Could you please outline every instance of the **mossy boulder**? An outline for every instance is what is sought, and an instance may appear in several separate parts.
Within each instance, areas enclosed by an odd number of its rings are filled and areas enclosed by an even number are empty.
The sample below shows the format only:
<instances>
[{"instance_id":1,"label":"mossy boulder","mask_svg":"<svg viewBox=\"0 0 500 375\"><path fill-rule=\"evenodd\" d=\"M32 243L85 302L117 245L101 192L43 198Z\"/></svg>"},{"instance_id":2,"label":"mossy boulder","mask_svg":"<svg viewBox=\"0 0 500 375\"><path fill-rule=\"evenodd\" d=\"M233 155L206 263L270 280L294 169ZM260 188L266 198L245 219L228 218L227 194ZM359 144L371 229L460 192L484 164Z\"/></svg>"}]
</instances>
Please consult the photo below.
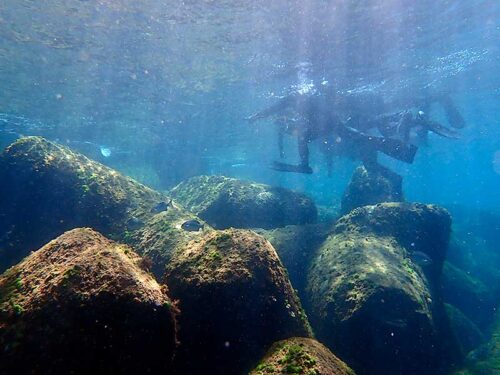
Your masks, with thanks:
<instances>
[{"instance_id":1,"label":"mossy boulder","mask_svg":"<svg viewBox=\"0 0 500 375\"><path fill-rule=\"evenodd\" d=\"M317 252L308 274L307 294L311 322L319 339L324 342L361 374L415 374L432 373L456 354L448 342L449 352L440 343L443 338L449 336L446 317L439 295L429 280L429 273L436 280L436 275L425 268L432 267L440 268L439 262L445 257L450 218L445 211L435 206L399 203L386 203L378 205L362 207L339 219L332 233ZM432 255L436 261L427 267L419 265L412 257L413 251L422 251Z\"/></svg>"},{"instance_id":2,"label":"mossy boulder","mask_svg":"<svg viewBox=\"0 0 500 375\"><path fill-rule=\"evenodd\" d=\"M282 188L238 180L221 176L197 176L182 182L170 191L171 196L186 208L217 229L225 229L230 227L241 228L274 228L294 224L314 223L317 219L317 212L314 202L305 195Z\"/></svg>"},{"instance_id":3,"label":"mossy boulder","mask_svg":"<svg viewBox=\"0 0 500 375\"><path fill-rule=\"evenodd\" d=\"M499 297L495 298L494 293L480 280L457 267L448 261L444 263L442 278L442 288L444 301L457 307L462 312L472 321L482 329L488 328L494 317L494 313L496 306L499 302Z\"/></svg>"},{"instance_id":4,"label":"mossy boulder","mask_svg":"<svg viewBox=\"0 0 500 375\"><path fill-rule=\"evenodd\" d=\"M431 259L431 263L422 268L430 282L437 286L446 256L450 237L451 225L451 217L447 210L439 206L430 204L395 202L359 207L338 220L335 226L335 232L356 233L361 235L368 234L384 237L389 236L394 238L410 254L423 253Z\"/></svg>"},{"instance_id":5,"label":"mossy boulder","mask_svg":"<svg viewBox=\"0 0 500 375\"><path fill-rule=\"evenodd\" d=\"M307 273L312 258L317 250L327 237L331 226L326 224L310 224L308 225L293 225L269 230L257 229L256 232L268 240L276 250L283 264L287 270L292 284L298 291L303 299Z\"/></svg>"},{"instance_id":6,"label":"mossy boulder","mask_svg":"<svg viewBox=\"0 0 500 375\"><path fill-rule=\"evenodd\" d=\"M180 373L200 374L209 371L214 374L241 374L248 370L264 353L273 342L292 336L311 336L311 331L305 314L274 248L262 237L250 231L233 229L222 231L214 231L197 240L192 241L182 250L175 254L168 266L165 279L173 298L178 299L182 313L179 319L180 327L180 355L178 356Z\"/></svg>"},{"instance_id":7,"label":"mossy boulder","mask_svg":"<svg viewBox=\"0 0 500 375\"><path fill-rule=\"evenodd\" d=\"M460 345L461 351L464 356L471 351L481 345L484 341L484 335L476 325L456 307L449 304L445 304L446 312L449 319L452 331Z\"/></svg>"},{"instance_id":8,"label":"mossy boulder","mask_svg":"<svg viewBox=\"0 0 500 375\"><path fill-rule=\"evenodd\" d=\"M31 251L40 247L51 239L68 230L78 227L92 227L107 236L131 244L140 252L150 254L154 261L155 271L162 275L164 271L164 267L176 245L183 239L189 240L196 237L197 233L187 233L180 228L181 222L197 218L181 208L164 195L149 188L109 168L67 148L39 137L26 137L17 141L5 149L0 158L0 232L0 271L20 260ZM162 202L167 206L166 211L157 212L156 207Z\"/></svg>"},{"instance_id":9,"label":"mossy boulder","mask_svg":"<svg viewBox=\"0 0 500 375\"><path fill-rule=\"evenodd\" d=\"M484 344L467 355L467 364L465 368L453 375L496 375L500 373L500 314L496 313L496 322L493 327L489 340Z\"/></svg>"},{"instance_id":10,"label":"mossy boulder","mask_svg":"<svg viewBox=\"0 0 500 375\"><path fill-rule=\"evenodd\" d=\"M364 166L360 166L355 170L351 179L345 191L341 201L341 214L346 214L356 208L368 205L372 205L385 202L398 202L403 201L402 180L400 176L395 174L390 176L374 171L368 171Z\"/></svg>"},{"instance_id":11,"label":"mossy boulder","mask_svg":"<svg viewBox=\"0 0 500 375\"><path fill-rule=\"evenodd\" d=\"M355 375L354 371L338 358L326 347L314 339L294 337L273 344L263 359L249 375L293 374L302 375Z\"/></svg>"},{"instance_id":12,"label":"mossy boulder","mask_svg":"<svg viewBox=\"0 0 500 375\"><path fill-rule=\"evenodd\" d=\"M29 256L20 263L6 271L0 278L0 373L56 373L60 374L121 373L128 374L147 373L145 372L170 374L176 345L175 307L167 295L165 287L159 285L150 274L141 268L142 259L128 247L109 240L91 229L80 228L65 233Z\"/></svg>"}]
</instances>

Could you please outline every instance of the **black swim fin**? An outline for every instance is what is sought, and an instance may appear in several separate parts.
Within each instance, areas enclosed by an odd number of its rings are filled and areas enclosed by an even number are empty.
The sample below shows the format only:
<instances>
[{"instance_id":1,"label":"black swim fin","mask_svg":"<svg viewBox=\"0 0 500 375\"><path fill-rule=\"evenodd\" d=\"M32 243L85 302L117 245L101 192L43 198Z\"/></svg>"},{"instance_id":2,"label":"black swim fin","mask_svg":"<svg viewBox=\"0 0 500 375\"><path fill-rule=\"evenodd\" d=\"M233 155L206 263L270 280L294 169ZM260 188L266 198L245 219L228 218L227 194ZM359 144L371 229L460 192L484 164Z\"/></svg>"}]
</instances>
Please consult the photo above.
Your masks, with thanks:
<instances>
[{"instance_id":1,"label":"black swim fin","mask_svg":"<svg viewBox=\"0 0 500 375\"><path fill-rule=\"evenodd\" d=\"M370 149L381 152L393 158L410 164L413 163L415 155L418 149L417 146L395 139L368 135L360 132L358 130L348 127L344 127L342 134L348 137L359 144L359 147Z\"/></svg>"},{"instance_id":2,"label":"black swim fin","mask_svg":"<svg viewBox=\"0 0 500 375\"><path fill-rule=\"evenodd\" d=\"M393 158L403 162L411 164L414 160L418 147L414 145L395 139L388 138L374 137L369 137L371 143L375 145L377 151L379 151Z\"/></svg>"},{"instance_id":3,"label":"black swim fin","mask_svg":"<svg viewBox=\"0 0 500 375\"><path fill-rule=\"evenodd\" d=\"M427 123L426 121L427 128L431 131L441 136L448 138L455 139L459 139L459 135L454 129L448 128L436 122L432 121L428 121Z\"/></svg>"},{"instance_id":4,"label":"black swim fin","mask_svg":"<svg viewBox=\"0 0 500 375\"><path fill-rule=\"evenodd\" d=\"M311 167L307 165L294 165L278 162L272 162L274 163L270 166L273 170L285 172L301 173L308 174L312 174L313 172Z\"/></svg>"}]
</instances>

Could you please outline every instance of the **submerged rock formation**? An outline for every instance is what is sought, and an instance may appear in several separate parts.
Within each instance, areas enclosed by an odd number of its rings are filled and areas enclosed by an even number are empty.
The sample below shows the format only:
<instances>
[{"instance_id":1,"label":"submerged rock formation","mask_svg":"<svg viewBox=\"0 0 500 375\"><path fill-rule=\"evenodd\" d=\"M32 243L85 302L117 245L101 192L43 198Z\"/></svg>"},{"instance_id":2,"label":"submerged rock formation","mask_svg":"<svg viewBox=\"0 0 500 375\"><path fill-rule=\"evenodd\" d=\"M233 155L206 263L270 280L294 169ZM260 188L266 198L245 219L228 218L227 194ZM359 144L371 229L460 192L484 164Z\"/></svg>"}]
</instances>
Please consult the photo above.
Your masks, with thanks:
<instances>
[{"instance_id":1,"label":"submerged rock formation","mask_svg":"<svg viewBox=\"0 0 500 375\"><path fill-rule=\"evenodd\" d=\"M419 204L387 203L356 209L338 221L333 232L318 251L308 274L308 291L311 320L317 336L353 367L359 374L412 374L439 373L438 369L455 353L451 342L446 349L440 343L448 334L446 317L436 288L446 251L451 221L448 212L435 206ZM415 254L427 254L430 259L424 266L415 258Z\"/></svg>"},{"instance_id":2,"label":"submerged rock formation","mask_svg":"<svg viewBox=\"0 0 500 375\"><path fill-rule=\"evenodd\" d=\"M391 177L375 172L370 172L363 166L359 166L355 171L343 195L341 203L341 214L346 214L356 208L368 205L372 205L385 202L398 202L403 201L402 182L402 178L395 174Z\"/></svg>"},{"instance_id":3,"label":"submerged rock formation","mask_svg":"<svg viewBox=\"0 0 500 375\"><path fill-rule=\"evenodd\" d=\"M56 373L60 374L121 373L125 374L154 373L170 374L176 343L175 308L166 293L166 288L161 286L146 272L141 268L141 259L129 247L112 242L91 229L76 229L65 233L49 243L0 276L0 373Z\"/></svg>"},{"instance_id":4,"label":"submerged rock formation","mask_svg":"<svg viewBox=\"0 0 500 375\"><path fill-rule=\"evenodd\" d=\"M256 230L256 232L266 238L273 246L276 250L280 259L287 270L293 286L298 290L301 297L304 297L304 292L309 265L316 251L327 237L330 229L330 225L324 224L311 224L309 225L294 225L268 230Z\"/></svg>"},{"instance_id":5,"label":"submerged rock formation","mask_svg":"<svg viewBox=\"0 0 500 375\"><path fill-rule=\"evenodd\" d=\"M447 261L446 261L443 268L442 283L443 298L445 302L453 305L463 313L481 329L487 329L492 322L496 306L500 303L500 298L497 296L481 281Z\"/></svg>"},{"instance_id":6,"label":"submerged rock formation","mask_svg":"<svg viewBox=\"0 0 500 375\"><path fill-rule=\"evenodd\" d=\"M295 337L275 343L269 350L263 359L249 375L293 374L312 375L354 375L355 373L343 362L332 353L325 346L313 339Z\"/></svg>"},{"instance_id":7,"label":"submerged rock formation","mask_svg":"<svg viewBox=\"0 0 500 375\"><path fill-rule=\"evenodd\" d=\"M180 227L184 221L197 218L173 203L165 196L119 173L65 147L38 137L25 137L10 145L0 156L0 231L5 234L0 237L0 271L17 262L29 253L65 231L78 227L92 227L107 236L131 244L138 251L151 256L157 276L163 274L164 266L177 245L196 237L197 233L184 231Z\"/></svg>"},{"instance_id":8,"label":"submerged rock formation","mask_svg":"<svg viewBox=\"0 0 500 375\"><path fill-rule=\"evenodd\" d=\"M467 366L462 370L457 372L453 375L496 375L500 373L500 315L497 311L495 323L492 328L489 340L484 344L470 353L467 358Z\"/></svg>"},{"instance_id":9,"label":"submerged rock formation","mask_svg":"<svg viewBox=\"0 0 500 375\"><path fill-rule=\"evenodd\" d=\"M311 332L305 315L283 267L273 247L263 238L250 231L232 229L224 231L214 231L197 240L190 242L184 249L177 252L168 266L165 279L174 298L178 299L182 313L179 319L180 327L180 353L178 357L180 373L191 374L211 373L216 374L241 374L248 370L264 353L267 348L275 341L293 336L310 336Z\"/></svg>"},{"instance_id":10,"label":"submerged rock formation","mask_svg":"<svg viewBox=\"0 0 500 375\"><path fill-rule=\"evenodd\" d=\"M294 192L286 189L260 184L247 182L221 176L198 176L181 183L170 191L171 196L189 210L217 229L225 229L230 227L241 228L272 228L281 227L292 224L299 224L314 223L317 218L317 211L313 201L303 194Z\"/></svg>"}]
</instances>

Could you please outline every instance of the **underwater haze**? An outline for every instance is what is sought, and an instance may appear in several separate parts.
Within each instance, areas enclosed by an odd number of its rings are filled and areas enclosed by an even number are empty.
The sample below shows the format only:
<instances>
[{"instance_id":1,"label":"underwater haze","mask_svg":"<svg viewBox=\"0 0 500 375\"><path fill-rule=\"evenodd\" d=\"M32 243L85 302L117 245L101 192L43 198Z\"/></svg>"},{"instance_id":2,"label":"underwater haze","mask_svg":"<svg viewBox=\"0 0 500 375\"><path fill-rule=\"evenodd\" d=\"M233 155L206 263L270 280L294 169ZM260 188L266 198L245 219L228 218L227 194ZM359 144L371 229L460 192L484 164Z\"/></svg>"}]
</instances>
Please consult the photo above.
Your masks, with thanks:
<instances>
[{"instance_id":1,"label":"underwater haze","mask_svg":"<svg viewBox=\"0 0 500 375\"><path fill-rule=\"evenodd\" d=\"M367 0L219 0L162 1L158 0L1 0L0 11L0 274L0 374L27 373L227 374L500 375L500 2L493 0Z\"/></svg>"}]
</instances>

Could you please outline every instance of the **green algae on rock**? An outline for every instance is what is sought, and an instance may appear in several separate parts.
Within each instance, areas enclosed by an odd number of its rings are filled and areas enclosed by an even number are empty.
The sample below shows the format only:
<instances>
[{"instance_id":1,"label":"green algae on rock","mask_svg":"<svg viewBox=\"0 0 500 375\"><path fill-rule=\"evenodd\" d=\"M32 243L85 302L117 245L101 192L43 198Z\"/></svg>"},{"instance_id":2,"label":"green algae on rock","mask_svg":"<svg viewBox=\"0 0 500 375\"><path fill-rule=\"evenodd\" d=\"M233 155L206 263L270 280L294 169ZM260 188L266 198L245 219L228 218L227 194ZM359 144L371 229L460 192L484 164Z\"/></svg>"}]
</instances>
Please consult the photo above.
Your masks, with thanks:
<instances>
[{"instance_id":1,"label":"green algae on rock","mask_svg":"<svg viewBox=\"0 0 500 375\"><path fill-rule=\"evenodd\" d=\"M217 229L225 229L230 227L241 228L274 228L292 224L299 224L314 223L317 219L317 211L313 201L303 194L281 188L238 180L221 176L196 176L181 183L170 191L171 196L186 208L204 220Z\"/></svg>"},{"instance_id":2,"label":"green algae on rock","mask_svg":"<svg viewBox=\"0 0 500 375\"><path fill-rule=\"evenodd\" d=\"M452 343L448 343L450 353L439 344L440 340L448 334L446 327L447 321L437 288L439 278L437 272L440 268L445 255L450 222L449 215L442 209L431 205L396 203L385 203L379 205L362 207L339 219L332 233L317 252L308 274L308 305L313 326L319 338L351 365L358 373L367 374L373 372L390 374L411 373L425 373L431 369L436 369L455 354ZM412 251L424 251L434 258L433 272L423 268L412 260Z\"/></svg>"},{"instance_id":3,"label":"green algae on rock","mask_svg":"<svg viewBox=\"0 0 500 375\"><path fill-rule=\"evenodd\" d=\"M77 227L92 227L107 236L131 244L140 252L150 254L158 263L155 268L161 276L164 271L164 266L175 247L175 241L182 238L193 239L196 234L187 234L180 228L181 220L194 220L195 216L183 210L177 205L173 204L165 212L155 213L154 208L161 202L170 202L169 198L109 168L67 148L39 137L27 137L19 140L8 147L0 156L0 179L9 183L0 185L0 228L5 228L6 235L0 239L0 271L20 260L32 250L40 247L51 239L67 230ZM160 231L168 227L168 231L151 234L156 230ZM160 241L171 234L172 240ZM152 227L147 226L150 220Z\"/></svg>"},{"instance_id":4,"label":"green algae on rock","mask_svg":"<svg viewBox=\"0 0 500 375\"><path fill-rule=\"evenodd\" d=\"M496 375L500 373L500 314L497 311L495 323L492 328L489 340L484 344L467 355L467 364L465 368L460 371L458 371L453 375Z\"/></svg>"},{"instance_id":5,"label":"green algae on rock","mask_svg":"<svg viewBox=\"0 0 500 375\"><path fill-rule=\"evenodd\" d=\"M273 342L292 336L312 336L307 318L273 247L265 239L250 231L232 229L207 233L203 238L191 242L183 249L175 253L167 268L165 279L173 298L178 299L182 313L179 318L181 347L180 345L179 365L181 373L203 373L208 369L215 374L240 374L249 369Z\"/></svg>"},{"instance_id":6,"label":"green algae on rock","mask_svg":"<svg viewBox=\"0 0 500 375\"><path fill-rule=\"evenodd\" d=\"M454 306L449 304L445 304L446 313L449 319L452 331L457 341L460 345L461 352L463 356L479 346L484 342L484 335L476 325L465 315L457 308Z\"/></svg>"},{"instance_id":7,"label":"green algae on rock","mask_svg":"<svg viewBox=\"0 0 500 375\"><path fill-rule=\"evenodd\" d=\"M402 180L400 176L396 175L391 178L375 172L369 172L364 166L360 166L355 170L342 198L341 205L341 213L346 214L356 208L368 205L372 205L385 202L398 202L403 201Z\"/></svg>"},{"instance_id":8,"label":"green algae on rock","mask_svg":"<svg viewBox=\"0 0 500 375\"><path fill-rule=\"evenodd\" d=\"M273 344L263 359L250 373L250 375L271 375L286 374L309 375L355 375L354 371L338 358L326 347L314 339L298 337L294 337Z\"/></svg>"},{"instance_id":9,"label":"green algae on rock","mask_svg":"<svg viewBox=\"0 0 500 375\"><path fill-rule=\"evenodd\" d=\"M166 287L159 285L152 276L141 268L141 258L128 247L109 240L91 229L79 228L65 233L29 256L0 276L0 344L1 350L0 373L118 373L133 374L147 372L169 374L176 346L176 309L166 293Z\"/></svg>"},{"instance_id":10,"label":"green algae on rock","mask_svg":"<svg viewBox=\"0 0 500 375\"><path fill-rule=\"evenodd\" d=\"M494 316L495 307L498 303L499 298L495 296L483 282L447 261L444 264L441 280L443 296L444 301L455 306L480 328L484 329L488 328L491 323Z\"/></svg>"}]
</instances>

